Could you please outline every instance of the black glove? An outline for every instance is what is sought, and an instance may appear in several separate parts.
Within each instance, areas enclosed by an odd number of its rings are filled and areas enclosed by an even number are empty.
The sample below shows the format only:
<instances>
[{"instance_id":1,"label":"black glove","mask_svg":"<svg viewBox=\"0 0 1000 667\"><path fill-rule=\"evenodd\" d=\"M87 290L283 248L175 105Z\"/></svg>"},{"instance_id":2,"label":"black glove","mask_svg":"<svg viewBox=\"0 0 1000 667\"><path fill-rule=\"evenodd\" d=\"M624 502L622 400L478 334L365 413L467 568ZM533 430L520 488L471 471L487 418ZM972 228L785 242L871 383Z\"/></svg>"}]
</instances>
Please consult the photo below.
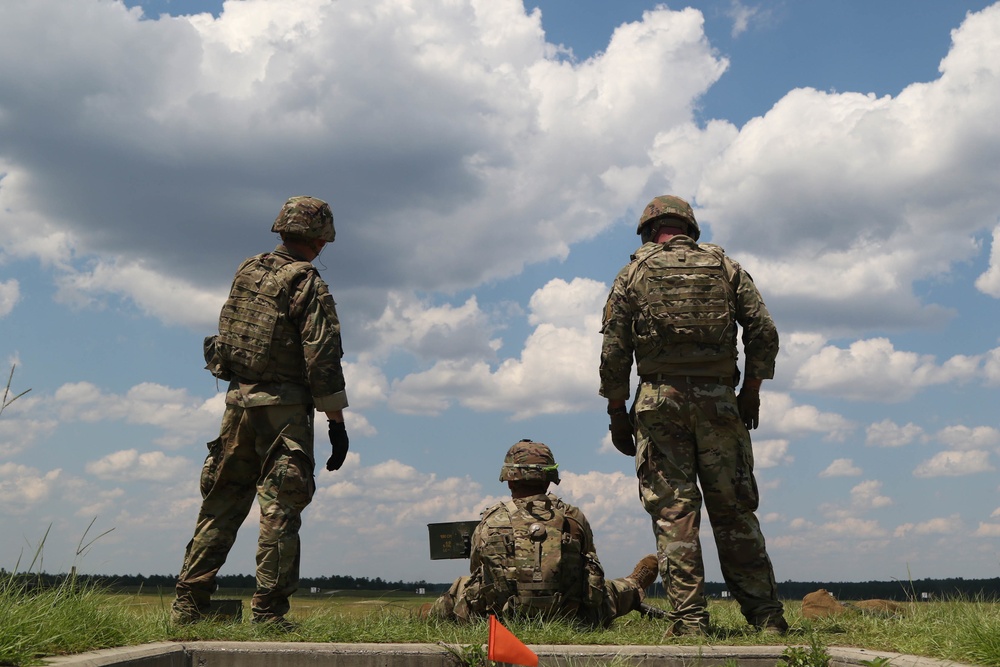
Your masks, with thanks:
<instances>
[{"instance_id":1,"label":"black glove","mask_svg":"<svg viewBox=\"0 0 1000 667\"><path fill-rule=\"evenodd\" d=\"M633 423L629 414L624 407L609 409L610 424L609 429L611 436L613 445L623 454L627 456L635 456L636 452L636 448Z\"/></svg>"},{"instance_id":2,"label":"black glove","mask_svg":"<svg viewBox=\"0 0 1000 667\"><path fill-rule=\"evenodd\" d=\"M739 414L744 424L748 430L756 429L759 424L760 397L759 390L750 388L744 385L741 389L737 397L737 403Z\"/></svg>"},{"instance_id":3,"label":"black glove","mask_svg":"<svg viewBox=\"0 0 1000 667\"><path fill-rule=\"evenodd\" d=\"M336 471L342 466L346 458L349 448L349 440L345 424L331 420L329 422L329 439L332 446L332 453L326 464L326 469L330 471Z\"/></svg>"}]
</instances>

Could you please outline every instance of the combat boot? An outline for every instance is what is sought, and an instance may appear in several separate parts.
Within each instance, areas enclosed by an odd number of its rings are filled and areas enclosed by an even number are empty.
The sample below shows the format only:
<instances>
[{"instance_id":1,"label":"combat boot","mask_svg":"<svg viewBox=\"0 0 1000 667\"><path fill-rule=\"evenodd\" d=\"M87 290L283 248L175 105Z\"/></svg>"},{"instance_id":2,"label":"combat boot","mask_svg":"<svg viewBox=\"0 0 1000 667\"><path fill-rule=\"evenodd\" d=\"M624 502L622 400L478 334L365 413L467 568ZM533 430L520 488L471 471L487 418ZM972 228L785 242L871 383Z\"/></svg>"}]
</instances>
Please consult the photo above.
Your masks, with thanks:
<instances>
[{"instance_id":1,"label":"combat boot","mask_svg":"<svg viewBox=\"0 0 1000 667\"><path fill-rule=\"evenodd\" d=\"M170 620L175 625L189 625L204 620L204 614L191 597L176 597L171 605Z\"/></svg>"},{"instance_id":2,"label":"combat boot","mask_svg":"<svg viewBox=\"0 0 1000 667\"><path fill-rule=\"evenodd\" d=\"M789 629L788 623L782 615L771 617L759 623L756 623L755 626L761 633L772 635L784 635L788 633Z\"/></svg>"},{"instance_id":3,"label":"combat boot","mask_svg":"<svg viewBox=\"0 0 1000 667\"><path fill-rule=\"evenodd\" d=\"M275 615L271 615L255 614L252 619L252 623L278 632L287 633L297 632L299 629L299 625L287 619L283 616Z\"/></svg>"},{"instance_id":4,"label":"combat boot","mask_svg":"<svg viewBox=\"0 0 1000 667\"><path fill-rule=\"evenodd\" d=\"M666 630L661 641L665 641L672 638L687 637L707 637L710 632L710 627L707 621L696 621L692 623L686 623L678 619Z\"/></svg>"},{"instance_id":5,"label":"combat boot","mask_svg":"<svg viewBox=\"0 0 1000 667\"><path fill-rule=\"evenodd\" d=\"M639 589L644 590L648 588L655 582L658 575L658 562L655 554L649 554L639 561L636 565L632 573L626 577L635 583Z\"/></svg>"}]
</instances>

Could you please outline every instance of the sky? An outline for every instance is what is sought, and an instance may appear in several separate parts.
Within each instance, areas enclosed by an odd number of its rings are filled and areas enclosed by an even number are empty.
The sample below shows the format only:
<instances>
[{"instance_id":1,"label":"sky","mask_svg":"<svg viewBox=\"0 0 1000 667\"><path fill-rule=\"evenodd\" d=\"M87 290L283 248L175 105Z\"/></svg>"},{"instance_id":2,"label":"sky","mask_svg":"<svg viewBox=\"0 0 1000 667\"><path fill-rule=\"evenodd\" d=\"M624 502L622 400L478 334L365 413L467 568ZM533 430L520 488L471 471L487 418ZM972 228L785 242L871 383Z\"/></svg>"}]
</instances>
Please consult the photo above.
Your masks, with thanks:
<instances>
[{"instance_id":1,"label":"sky","mask_svg":"<svg viewBox=\"0 0 1000 667\"><path fill-rule=\"evenodd\" d=\"M624 576L656 543L638 496L633 461L611 447L598 375L601 311L612 280L638 245L636 219L651 197L673 193L693 202L704 240L719 244L751 273L777 324L782 341L775 378L763 384L760 427L752 433L762 526L778 581L854 581L1000 577L1000 426L998 422L1000 249L1000 2L707 0L666 4L629 0L7 0L0 28L0 372L14 370L10 395L29 390L0 413L0 568L99 574L176 574L201 501L196 483L208 442L218 434L225 390L203 368L202 339L213 332L235 268L247 256L274 248L270 226L286 197L307 193L330 202L338 236L317 261L342 317L351 453L340 472L317 471L315 498L304 514L301 574L447 582L468 569L461 560L430 560L426 524L471 519L507 494L497 477L506 448L525 437L551 445L563 479L554 491L586 511L608 576ZM257 510L247 520L221 574L253 573ZM707 519L703 531L708 580L722 581ZM316 457L324 461L329 447L321 428Z\"/></svg>"}]
</instances>

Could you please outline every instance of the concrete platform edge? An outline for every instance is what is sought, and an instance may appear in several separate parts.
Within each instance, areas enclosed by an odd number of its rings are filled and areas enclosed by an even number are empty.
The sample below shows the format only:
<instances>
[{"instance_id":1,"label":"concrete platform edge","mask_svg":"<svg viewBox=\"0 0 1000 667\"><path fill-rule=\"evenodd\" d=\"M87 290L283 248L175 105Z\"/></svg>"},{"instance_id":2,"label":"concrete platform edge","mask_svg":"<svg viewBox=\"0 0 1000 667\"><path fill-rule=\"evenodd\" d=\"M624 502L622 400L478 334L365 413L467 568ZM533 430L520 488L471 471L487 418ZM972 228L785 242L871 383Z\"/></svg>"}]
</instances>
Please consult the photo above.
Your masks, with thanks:
<instances>
[{"instance_id":1,"label":"concrete platform edge","mask_svg":"<svg viewBox=\"0 0 1000 667\"><path fill-rule=\"evenodd\" d=\"M285 667L314 667L321 664L356 667L454 667L461 664L462 647L442 644L412 644L196 641L192 642L163 642L137 646L116 648L48 659L45 664L55 667L222 667L272 664L278 656ZM771 646L669 645L529 645L540 658L540 665L591 665L606 661L630 665L683 667L720 665L728 660L736 660L743 666L775 665L784 650L793 644ZM830 667L855 667L877 658L887 658L891 667L970 667L965 664L911 655L857 648L832 646L826 648L832 658Z\"/></svg>"}]
</instances>

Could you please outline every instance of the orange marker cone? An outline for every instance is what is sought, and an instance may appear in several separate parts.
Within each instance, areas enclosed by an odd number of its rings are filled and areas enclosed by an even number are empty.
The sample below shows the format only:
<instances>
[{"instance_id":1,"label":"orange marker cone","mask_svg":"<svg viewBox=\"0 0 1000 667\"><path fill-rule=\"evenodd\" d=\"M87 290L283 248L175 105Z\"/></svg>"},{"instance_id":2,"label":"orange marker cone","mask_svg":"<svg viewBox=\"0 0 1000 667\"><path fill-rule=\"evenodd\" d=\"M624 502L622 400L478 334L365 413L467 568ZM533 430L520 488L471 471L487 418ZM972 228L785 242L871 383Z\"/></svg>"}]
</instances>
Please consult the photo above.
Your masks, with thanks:
<instances>
[{"instance_id":1,"label":"orange marker cone","mask_svg":"<svg viewBox=\"0 0 1000 667\"><path fill-rule=\"evenodd\" d=\"M523 643L491 614L489 620L488 659L492 661L530 667L538 667L538 656Z\"/></svg>"}]
</instances>

